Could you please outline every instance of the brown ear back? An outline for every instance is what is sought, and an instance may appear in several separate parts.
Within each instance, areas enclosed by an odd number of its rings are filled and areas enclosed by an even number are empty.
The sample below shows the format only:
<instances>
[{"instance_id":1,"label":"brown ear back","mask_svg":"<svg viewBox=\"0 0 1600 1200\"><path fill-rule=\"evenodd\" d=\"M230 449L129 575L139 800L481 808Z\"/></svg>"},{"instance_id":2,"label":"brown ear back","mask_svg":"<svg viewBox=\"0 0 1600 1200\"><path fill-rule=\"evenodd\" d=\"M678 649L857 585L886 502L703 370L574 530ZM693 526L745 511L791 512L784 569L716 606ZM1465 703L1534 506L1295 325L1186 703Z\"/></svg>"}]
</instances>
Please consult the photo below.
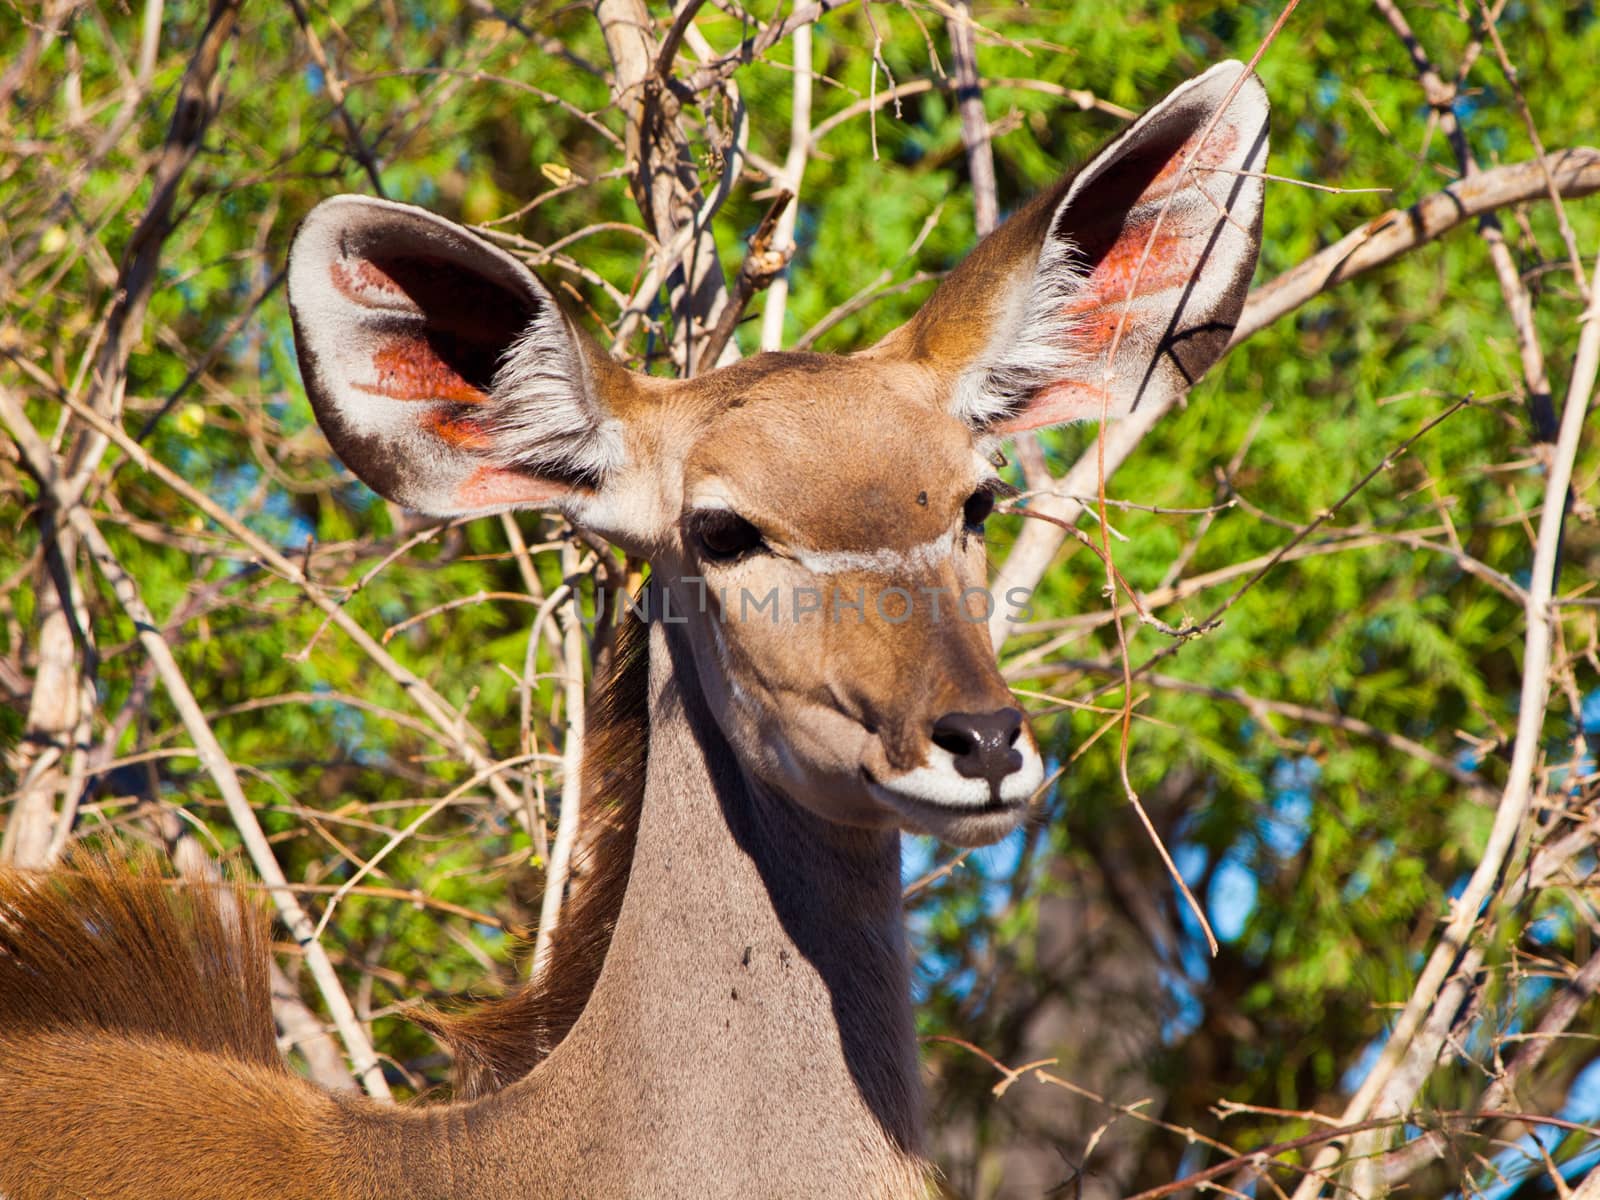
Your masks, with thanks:
<instances>
[{"instance_id":1,"label":"brown ear back","mask_svg":"<svg viewBox=\"0 0 1600 1200\"><path fill-rule=\"evenodd\" d=\"M1180 393L1193 384L1226 348L1246 294L1259 249L1268 110L1264 89L1239 63L1223 63L1175 90L1052 192L1038 198L989 237L944 283L905 331L901 352L924 358L952 380L952 411L976 427L1002 434L1081 419L1124 415L1146 402Z\"/></svg>"},{"instance_id":2,"label":"brown ear back","mask_svg":"<svg viewBox=\"0 0 1600 1200\"><path fill-rule=\"evenodd\" d=\"M459 226L418 208L346 195L319 204L298 230L290 256L289 295L303 379L320 424L340 459L375 491L410 508L442 515L556 503L576 489L595 485L615 458L620 440L595 396L584 348L549 293L519 262Z\"/></svg>"}]
</instances>

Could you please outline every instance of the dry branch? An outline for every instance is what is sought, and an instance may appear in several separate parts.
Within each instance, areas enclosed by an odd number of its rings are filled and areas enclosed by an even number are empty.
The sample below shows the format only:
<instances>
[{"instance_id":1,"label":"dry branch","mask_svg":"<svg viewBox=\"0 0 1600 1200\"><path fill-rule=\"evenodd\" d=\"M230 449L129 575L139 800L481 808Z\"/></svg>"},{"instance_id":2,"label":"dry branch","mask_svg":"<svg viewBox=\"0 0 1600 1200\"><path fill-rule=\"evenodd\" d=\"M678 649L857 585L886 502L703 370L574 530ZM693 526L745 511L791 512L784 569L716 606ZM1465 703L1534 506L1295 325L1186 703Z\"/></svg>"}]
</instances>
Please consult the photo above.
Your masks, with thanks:
<instances>
[{"instance_id":1,"label":"dry branch","mask_svg":"<svg viewBox=\"0 0 1600 1200\"><path fill-rule=\"evenodd\" d=\"M999 211L993 156L976 59L976 47L971 6L968 0L955 0L947 21L955 77L956 93L973 195L976 233L981 237L992 231L998 223Z\"/></svg>"},{"instance_id":2,"label":"dry branch","mask_svg":"<svg viewBox=\"0 0 1600 1200\"><path fill-rule=\"evenodd\" d=\"M1547 199L1547 175L1563 198L1577 199L1600 191L1600 151L1583 146L1551 153L1546 158L1480 171L1403 209L1391 210L1252 292L1234 338L1235 345L1334 286L1387 263L1477 217L1513 205Z\"/></svg>"},{"instance_id":3,"label":"dry branch","mask_svg":"<svg viewBox=\"0 0 1600 1200\"><path fill-rule=\"evenodd\" d=\"M143 334L143 320L165 245L175 226L175 210L180 182L202 148L204 136L221 101L223 51L234 35L240 0L214 0L204 31L180 83L167 138L152 174L153 197L128 241L119 273L115 300L108 315L92 377L91 405L100 413L114 419L121 411L128 359ZM67 460L62 507L68 510L79 501L107 445L102 436L89 429Z\"/></svg>"},{"instance_id":4,"label":"dry branch","mask_svg":"<svg viewBox=\"0 0 1600 1200\"><path fill-rule=\"evenodd\" d=\"M561 649L563 696L566 708L566 727L562 761L562 795L556 838L553 843L541 907L532 968L536 978L550 959L553 935L558 926L568 884L573 852L577 845L582 811L580 789L586 724L582 625L577 610L577 597L569 586L568 598L563 610ZM579 574L578 550L570 544L563 549L563 573L570 581Z\"/></svg>"},{"instance_id":5,"label":"dry branch","mask_svg":"<svg viewBox=\"0 0 1600 1200\"><path fill-rule=\"evenodd\" d=\"M674 349L680 362L686 363L694 354L695 326L715 323L728 299L725 277L709 226L718 205L705 204L692 150L681 120L682 99L663 72L661 59L670 65L677 43L664 47L656 42L651 19L642 0L600 0L595 9L613 64L612 96L627 116L627 154L635 169L629 184L646 223L662 250L656 255L656 278L668 283L674 315ZM698 5L690 2L670 32L674 39L682 39ZM688 89L691 94L712 90L722 79L715 78ZM725 180L737 172L731 162L724 169ZM719 187L712 198L726 195L726 187ZM647 306L655 288L643 294Z\"/></svg>"},{"instance_id":6,"label":"dry branch","mask_svg":"<svg viewBox=\"0 0 1600 1200\"><path fill-rule=\"evenodd\" d=\"M778 185L794 197L782 211L772 238L772 248L784 256L784 267L773 280L768 291L761 329L760 348L766 352L783 349L783 334L789 289L788 265L795 250L795 229L799 211L801 191L812 142L811 119L812 112L813 56L811 25L803 25L794 32L791 43L794 58L789 146L781 171L777 177Z\"/></svg>"},{"instance_id":7,"label":"dry branch","mask_svg":"<svg viewBox=\"0 0 1600 1200\"><path fill-rule=\"evenodd\" d=\"M750 302L756 294L770 285L788 265L789 252L774 246L775 231L780 220L789 209L794 198L791 192L784 190L774 199L762 221L749 240L747 253L742 261L733 298L724 307L715 327L708 336L700 351L704 362L718 363Z\"/></svg>"},{"instance_id":8,"label":"dry branch","mask_svg":"<svg viewBox=\"0 0 1600 1200\"><path fill-rule=\"evenodd\" d=\"M343 604L310 578L300 564L295 563L134 441L124 430L69 399L64 402L78 419L90 425L126 454L140 468L156 478L201 513L219 525L273 571L302 590L309 600L332 620L379 669L404 691L449 741L455 750L475 771L484 772L489 785L507 813L521 820L526 813L519 799L498 773L487 772L492 764L483 750L481 735L427 683L395 659L349 613Z\"/></svg>"},{"instance_id":9,"label":"dry branch","mask_svg":"<svg viewBox=\"0 0 1600 1200\"><path fill-rule=\"evenodd\" d=\"M38 519L45 551L39 589L38 640L40 667L33 681L26 748L17 756L23 785L3 842L7 861L44 867L71 825L84 778L84 758L94 709L97 655L77 573L78 544L69 517L91 481L107 444L99 434L86 429L63 457L58 495L39 510ZM167 135L151 173L153 195L127 242L94 359L89 404L113 418L121 411L130 354L143 335L143 320L166 244L176 224L175 209L180 184L199 151L221 98L223 53L235 30L239 0L214 0L204 30L180 82ZM0 83L0 92L9 93L39 48L53 37L76 4L51 5L23 57Z\"/></svg>"},{"instance_id":10,"label":"dry branch","mask_svg":"<svg viewBox=\"0 0 1600 1200\"><path fill-rule=\"evenodd\" d=\"M1528 406L1536 437L1545 442L1555 437L1555 421L1551 404L1551 394L1544 354L1533 326L1532 299L1518 271L1497 214L1492 209L1479 215L1477 229L1484 242L1517 337ZM1463 177L1469 180L1481 170L1469 146L1455 108L1461 84L1446 84L1393 0L1374 0L1374 8L1383 16L1410 54L1426 99L1451 146ZM1495 13L1487 14L1491 28L1505 2L1501 0ZM1475 37L1470 57L1475 59L1483 39ZM1464 65L1459 78L1464 80L1467 69Z\"/></svg>"}]
</instances>

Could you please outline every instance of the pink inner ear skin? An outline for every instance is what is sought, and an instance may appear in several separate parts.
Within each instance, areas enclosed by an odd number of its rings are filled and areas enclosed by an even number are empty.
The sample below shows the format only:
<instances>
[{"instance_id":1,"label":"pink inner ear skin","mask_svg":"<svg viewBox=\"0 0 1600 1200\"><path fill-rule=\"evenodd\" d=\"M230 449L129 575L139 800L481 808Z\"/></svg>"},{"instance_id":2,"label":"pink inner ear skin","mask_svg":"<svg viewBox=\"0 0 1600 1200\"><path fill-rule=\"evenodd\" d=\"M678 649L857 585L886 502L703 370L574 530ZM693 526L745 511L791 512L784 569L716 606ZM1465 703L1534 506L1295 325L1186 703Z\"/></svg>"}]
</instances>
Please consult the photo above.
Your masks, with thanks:
<instances>
[{"instance_id":1,"label":"pink inner ear skin","mask_svg":"<svg viewBox=\"0 0 1600 1200\"><path fill-rule=\"evenodd\" d=\"M1112 384L1108 402L1099 380L1087 381L1070 379L1041 390L1036 398L1018 414L1016 419L1001 426L998 431L1007 434L1075 421L1099 421L1108 410L1115 415L1119 401L1116 383Z\"/></svg>"},{"instance_id":2,"label":"pink inner ear skin","mask_svg":"<svg viewBox=\"0 0 1600 1200\"><path fill-rule=\"evenodd\" d=\"M463 416L457 411L441 407L430 412L423 420L423 424L431 434L453 449L474 452L485 452L491 450L494 444L483 423L470 416Z\"/></svg>"},{"instance_id":3,"label":"pink inner ear skin","mask_svg":"<svg viewBox=\"0 0 1600 1200\"><path fill-rule=\"evenodd\" d=\"M1179 211L1182 201L1172 206L1146 257L1145 248L1154 225L1154 209L1146 220L1130 221L1087 279L1082 290L1063 310L1062 326L1081 365L1078 373L1042 390L1003 430L1013 432L1069 421L1100 419L1105 409L1103 388L1110 387L1109 411L1115 412L1141 380L1119 377L1129 373L1143 375L1149 355L1128 353L1138 347L1149 348L1167 329L1151 327L1147 298L1184 288L1194 274L1197 258L1207 243L1211 227L1193 228ZM1123 335L1117 351L1118 377L1104 383L1101 378L1120 324Z\"/></svg>"},{"instance_id":4,"label":"pink inner ear skin","mask_svg":"<svg viewBox=\"0 0 1600 1200\"><path fill-rule=\"evenodd\" d=\"M329 265L330 279L339 294L355 303L365 306L414 309L406 293L393 278L367 259L336 260Z\"/></svg>"},{"instance_id":5,"label":"pink inner ear skin","mask_svg":"<svg viewBox=\"0 0 1600 1200\"><path fill-rule=\"evenodd\" d=\"M413 337L398 337L390 340L373 353L372 360L376 381L370 385L352 381L351 386L357 390L401 401L443 401L475 405L486 403L489 396L465 379L438 355L424 339Z\"/></svg>"},{"instance_id":6,"label":"pink inner ear skin","mask_svg":"<svg viewBox=\"0 0 1600 1200\"><path fill-rule=\"evenodd\" d=\"M1154 213L1145 221L1130 221L1114 244L1095 267L1080 294L1063 309L1064 327L1070 329L1075 351L1098 358L1110 352L1112 339L1127 301L1183 286L1190 278L1204 243L1189 244L1196 234L1210 231L1189 229L1174 206L1146 254L1145 248L1154 227ZM1136 302L1129 312L1125 340L1140 316Z\"/></svg>"},{"instance_id":7,"label":"pink inner ear skin","mask_svg":"<svg viewBox=\"0 0 1600 1200\"><path fill-rule=\"evenodd\" d=\"M568 487L519 472L496 467L485 466L477 468L455 491L455 506L461 513L519 506L533 506L553 503L572 490Z\"/></svg>"},{"instance_id":8,"label":"pink inner ear skin","mask_svg":"<svg viewBox=\"0 0 1600 1200\"><path fill-rule=\"evenodd\" d=\"M1190 187L1211 173L1204 168L1214 168L1236 160L1240 134L1239 126L1230 124L1222 124L1211 132L1193 165L1195 170L1185 184ZM1147 200L1158 200L1162 198L1180 169L1185 165L1199 140L1202 127L1173 153L1154 178L1142 197Z\"/></svg>"}]
</instances>

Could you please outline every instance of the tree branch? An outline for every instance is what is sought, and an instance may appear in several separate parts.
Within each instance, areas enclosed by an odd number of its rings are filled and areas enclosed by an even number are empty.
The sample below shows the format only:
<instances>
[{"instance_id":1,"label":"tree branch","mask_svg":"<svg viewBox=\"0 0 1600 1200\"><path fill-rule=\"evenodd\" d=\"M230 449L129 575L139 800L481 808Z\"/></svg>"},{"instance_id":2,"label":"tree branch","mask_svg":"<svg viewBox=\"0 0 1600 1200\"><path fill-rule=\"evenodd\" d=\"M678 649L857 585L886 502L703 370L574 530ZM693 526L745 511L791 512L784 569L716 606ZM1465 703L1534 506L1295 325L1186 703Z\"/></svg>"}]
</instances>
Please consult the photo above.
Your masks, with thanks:
<instances>
[{"instance_id":1,"label":"tree branch","mask_svg":"<svg viewBox=\"0 0 1600 1200\"><path fill-rule=\"evenodd\" d=\"M734 297L723 309L716 326L711 332L701 350L702 362L712 364L718 363L750 302L757 293L771 285L787 266L789 253L773 246L775 232L780 220L790 209L794 194L784 189L775 198L748 243L748 250L741 264Z\"/></svg>"},{"instance_id":2,"label":"tree branch","mask_svg":"<svg viewBox=\"0 0 1600 1200\"><path fill-rule=\"evenodd\" d=\"M976 49L970 0L954 0L954 5L946 20L955 75L956 93L973 195L976 232L980 238L992 231L998 223L998 199L992 148L976 61Z\"/></svg>"},{"instance_id":3,"label":"tree branch","mask_svg":"<svg viewBox=\"0 0 1600 1200\"><path fill-rule=\"evenodd\" d=\"M763 314L760 346L763 351L781 350L789 289L789 267L795 248L794 236L800 205L799 199L812 143L811 122L813 74L813 43L811 25L801 25L792 36L793 70L789 146L778 182L795 199L783 209L772 239L772 248L784 255L784 267L771 282Z\"/></svg>"},{"instance_id":4,"label":"tree branch","mask_svg":"<svg viewBox=\"0 0 1600 1200\"><path fill-rule=\"evenodd\" d=\"M157 459L119 427L64 396L63 404L80 420L93 427L144 470L230 534L260 560L287 581L297 586L382 672L395 682L451 743L452 748L476 771L485 772L492 764L475 729L426 682L396 660L347 610L295 563L210 498ZM488 784L505 811L519 821L526 820L525 807L498 773L486 775ZM18 405L12 404L21 421L27 422Z\"/></svg>"}]
</instances>

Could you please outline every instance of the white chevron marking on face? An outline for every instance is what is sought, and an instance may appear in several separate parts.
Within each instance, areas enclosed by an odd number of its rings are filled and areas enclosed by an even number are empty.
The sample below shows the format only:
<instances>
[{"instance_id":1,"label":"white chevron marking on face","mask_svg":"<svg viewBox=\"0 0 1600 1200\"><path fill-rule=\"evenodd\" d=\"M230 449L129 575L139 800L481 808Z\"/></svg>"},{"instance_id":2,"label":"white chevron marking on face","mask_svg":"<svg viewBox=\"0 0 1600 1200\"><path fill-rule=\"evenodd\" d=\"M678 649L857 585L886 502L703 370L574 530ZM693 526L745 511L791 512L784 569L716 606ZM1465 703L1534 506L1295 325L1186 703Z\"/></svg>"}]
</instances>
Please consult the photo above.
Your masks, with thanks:
<instances>
[{"instance_id":1,"label":"white chevron marking on face","mask_svg":"<svg viewBox=\"0 0 1600 1200\"><path fill-rule=\"evenodd\" d=\"M954 547L955 531L948 531L938 538L903 551L885 548L868 551L822 551L793 547L792 552L796 560L811 573L824 576L854 572L890 573L912 571L934 564L950 556Z\"/></svg>"}]
</instances>

